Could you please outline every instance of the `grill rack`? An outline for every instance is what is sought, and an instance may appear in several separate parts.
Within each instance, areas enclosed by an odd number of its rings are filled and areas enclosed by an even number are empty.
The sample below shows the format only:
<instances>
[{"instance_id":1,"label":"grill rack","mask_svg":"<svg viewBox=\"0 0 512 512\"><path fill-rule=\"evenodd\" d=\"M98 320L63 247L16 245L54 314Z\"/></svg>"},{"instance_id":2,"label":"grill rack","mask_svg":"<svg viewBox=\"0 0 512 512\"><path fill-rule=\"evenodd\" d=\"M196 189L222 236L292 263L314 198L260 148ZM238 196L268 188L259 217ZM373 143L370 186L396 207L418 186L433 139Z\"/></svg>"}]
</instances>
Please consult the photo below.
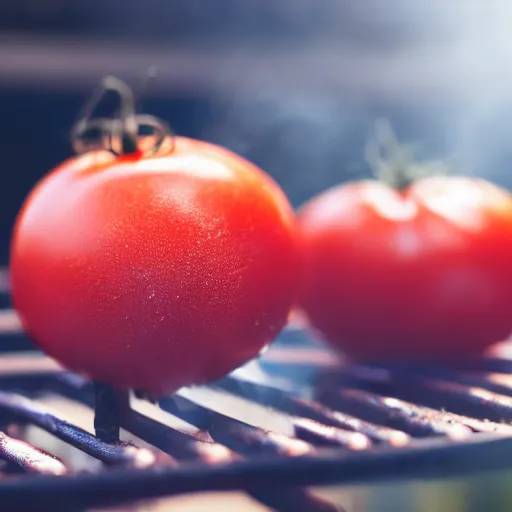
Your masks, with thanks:
<instances>
[{"instance_id":1,"label":"grill rack","mask_svg":"<svg viewBox=\"0 0 512 512\"><path fill-rule=\"evenodd\" d=\"M243 491L274 510L323 512L340 511L340 507L310 492L307 487L318 485L365 483L397 479L437 478L512 469L512 427L507 424L512 418L512 361L507 348L456 369L429 365L403 365L375 367L336 364L329 353L309 342L306 333L292 329L284 333L282 342L263 356L268 371L282 377L287 367L309 368L314 376L314 399L297 392L305 382L293 382L289 389L281 389L266 382L250 381L232 374L206 388L216 393L228 393L279 411L293 427L294 436L267 431L214 411L194 398L194 393L179 393L158 401L161 409L200 429L198 435L190 435L132 409L110 388L49 366L48 359L40 355L5 354L0 360L0 458L5 463L0 469L0 510L78 510L200 491ZM105 468L97 472L73 473L62 461L9 433L9 425L34 425L102 462ZM96 408L96 436L52 414L37 398L48 392ZM6 348L31 347L21 332L4 287L0 320L0 346ZM150 448L117 442L119 426L148 443ZM287 347L287 337L303 341ZM22 363L12 371L13 362Z\"/></svg>"}]
</instances>

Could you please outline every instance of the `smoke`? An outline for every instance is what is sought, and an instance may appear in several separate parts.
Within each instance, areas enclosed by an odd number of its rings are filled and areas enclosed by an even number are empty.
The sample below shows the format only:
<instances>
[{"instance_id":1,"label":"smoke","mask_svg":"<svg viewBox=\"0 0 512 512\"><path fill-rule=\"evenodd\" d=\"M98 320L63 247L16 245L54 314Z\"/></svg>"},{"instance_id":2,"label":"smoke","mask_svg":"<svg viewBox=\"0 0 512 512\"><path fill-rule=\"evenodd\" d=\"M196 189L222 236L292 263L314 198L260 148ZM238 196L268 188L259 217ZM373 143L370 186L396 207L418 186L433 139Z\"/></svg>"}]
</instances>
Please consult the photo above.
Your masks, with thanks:
<instances>
[{"instance_id":1,"label":"smoke","mask_svg":"<svg viewBox=\"0 0 512 512\"><path fill-rule=\"evenodd\" d=\"M406 0L381 1L369 0L365 2L329 3L334 21L340 19L340 11L344 16L344 30L321 38L317 46L295 47L290 55L307 55L306 63L316 60L293 85L266 77L258 82L259 87L246 88L224 101L223 106L214 113L212 125L205 128L204 137L229 147L259 164L280 183L296 205L333 184L369 174L364 158L364 147L373 130L374 122L380 118L389 119L401 142L418 145L420 158L446 159L456 172L486 177L506 186L512 186L512 117L512 4L506 0L483 0L411 2ZM289 62L277 61L291 70L298 63L291 58ZM275 67L276 77L284 71Z\"/></svg>"},{"instance_id":2,"label":"smoke","mask_svg":"<svg viewBox=\"0 0 512 512\"><path fill-rule=\"evenodd\" d=\"M471 2L462 12L458 24L459 32L453 48L454 66L458 60L467 63L472 72L467 83L461 86L461 94L464 98L458 123L452 140L453 153L461 168L478 175L489 177L510 187L512 183L512 176L509 169L512 162L512 34L509 23L512 18L512 4L506 0L492 0L487 2Z\"/></svg>"},{"instance_id":3,"label":"smoke","mask_svg":"<svg viewBox=\"0 0 512 512\"><path fill-rule=\"evenodd\" d=\"M364 162L357 162L359 155L351 150L364 144L365 134L365 126L369 119L357 108L341 108L328 99L295 96L284 97L278 92L266 94L251 100L242 99L231 104L221 119L218 128L209 134L215 141L228 147L259 165L272 175L284 188L294 203L298 204L310 195L320 191L328 184L341 180L348 173L357 176L364 166ZM350 171L350 165L352 158L355 167Z\"/></svg>"}]
</instances>

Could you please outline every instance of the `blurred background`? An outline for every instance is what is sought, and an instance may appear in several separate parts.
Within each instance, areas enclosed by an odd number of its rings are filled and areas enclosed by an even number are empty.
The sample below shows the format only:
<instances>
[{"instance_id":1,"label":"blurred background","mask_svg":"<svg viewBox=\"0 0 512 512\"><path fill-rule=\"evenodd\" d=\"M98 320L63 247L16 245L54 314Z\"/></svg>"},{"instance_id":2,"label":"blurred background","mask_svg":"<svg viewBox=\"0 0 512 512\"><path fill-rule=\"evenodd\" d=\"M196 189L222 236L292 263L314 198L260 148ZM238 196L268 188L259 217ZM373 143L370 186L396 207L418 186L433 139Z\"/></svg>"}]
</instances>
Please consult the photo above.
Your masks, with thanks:
<instances>
[{"instance_id":1,"label":"blurred background","mask_svg":"<svg viewBox=\"0 0 512 512\"><path fill-rule=\"evenodd\" d=\"M411 2L407 0L214 0L146 0L142 3L129 0L1 0L0 5L0 141L2 177L0 188L0 264L7 262L8 241L14 217L26 194L43 174L72 153L67 134L81 106L103 75L111 73L129 82L137 90L152 67L158 73L144 93L138 108L168 120L179 134L202 138L227 146L261 165L282 185L295 205L337 182L370 174L364 159L364 148L376 119L388 117L402 142L417 144L417 158L446 158L457 172L484 175L508 187L512 182L509 170L512 102L512 39L509 28L512 6L505 0L484 0Z\"/></svg>"},{"instance_id":2,"label":"blurred background","mask_svg":"<svg viewBox=\"0 0 512 512\"><path fill-rule=\"evenodd\" d=\"M69 130L84 102L105 74L114 74L139 90L152 68L158 73L143 93L138 109L168 120L178 133L224 145L259 164L280 183L296 206L335 183L370 175L363 152L377 119L388 118L401 142L415 144L417 158L443 158L459 173L484 176L512 188L512 31L512 3L502 0L431 0L422 3L409 0L91 0L0 0L0 266L8 262L8 243L14 218L26 194L44 174L70 154ZM430 486L388 486L370 493L364 487L343 498L352 512L360 510L408 512L412 510L455 511L505 510L503 503L510 503L510 480L504 477L492 481L435 483Z\"/></svg>"}]
</instances>

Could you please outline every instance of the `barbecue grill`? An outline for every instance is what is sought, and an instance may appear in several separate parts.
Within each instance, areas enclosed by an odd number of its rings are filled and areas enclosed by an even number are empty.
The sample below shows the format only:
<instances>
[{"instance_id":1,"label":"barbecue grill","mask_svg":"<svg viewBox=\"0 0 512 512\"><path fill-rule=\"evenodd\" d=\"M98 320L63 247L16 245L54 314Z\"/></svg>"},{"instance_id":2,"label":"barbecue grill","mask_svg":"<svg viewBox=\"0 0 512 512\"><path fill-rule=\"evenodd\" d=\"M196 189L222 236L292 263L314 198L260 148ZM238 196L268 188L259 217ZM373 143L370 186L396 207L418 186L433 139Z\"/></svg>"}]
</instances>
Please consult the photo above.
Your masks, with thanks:
<instances>
[{"instance_id":1,"label":"barbecue grill","mask_svg":"<svg viewBox=\"0 0 512 512\"><path fill-rule=\"evenodd\" d=\"M310 487L477 476L512 469L512 427L506 423L512 416L512 364L506 344L493 354L454 369L424 365L365 367L346 364L311 340L300 326L290 325L273 347L256 362L208 386L185 389L152 405L143 397L133 397L132 403L143 404L143 412L110 387L61 370L54 362L35 351L23 333L9 301L7 274L3 272L0 323L2 354L0 361L0 499L0 510L81 511L135 503L152 498L208 491L242 491L274 511L341 511L341 506L311 491ZM43 400L49 393L95 410L94 434L48 410ZM27 436L28 427L37 427L62 443L67 444L90 456L79 470L38 445L38 435ZM256 419L243 415L260 403L279 419L274 430L260 427ZM154 414L159 408L179 423L171 425ZM217 409L228 399L244 405L230 405L231 415ZM120 442L120 428L130 433L133 442Z\"/></svg>"}]
</instances>

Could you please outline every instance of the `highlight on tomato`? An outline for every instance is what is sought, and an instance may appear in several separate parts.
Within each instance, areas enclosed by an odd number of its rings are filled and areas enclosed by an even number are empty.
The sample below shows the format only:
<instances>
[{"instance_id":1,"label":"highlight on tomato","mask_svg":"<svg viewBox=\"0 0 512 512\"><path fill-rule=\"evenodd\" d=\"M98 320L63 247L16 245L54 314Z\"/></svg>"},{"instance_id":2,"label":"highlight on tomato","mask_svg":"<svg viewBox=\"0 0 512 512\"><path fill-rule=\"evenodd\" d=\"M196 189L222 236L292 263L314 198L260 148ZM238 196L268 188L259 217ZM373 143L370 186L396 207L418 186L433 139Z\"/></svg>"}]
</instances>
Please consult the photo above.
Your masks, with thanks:
<instances>
[{"instance_id":1,"label":"highlight on tomato","mask_svg":"<svg viewBox=\"0 0 512 512\"><path fill-rule=\"evenodd\" d=\"M429 163L414 163L397 143L389 126L383 123L379 129L372 162L379 179L340 184L312 199L298 212L305 278L300 303L312 327L333 346L339 349L350 358L360 361L432 360L449 361L471 357L509 336L512 330L512 198L509 192L483 179L446 174L446 166Z\"/></svg>"},{"instance_id":2,"label":"highlight on tomato","mask_svg":"<svg viewBox=\"0 0 512 512\"><path fill-rule=\"evenodd\" d=\"M118 388L136 388L155 395L168 393L180 387L219 378L254 357L271 341L285 324L298 287L299 259L295 214L281 189L268 175L244 158L213 144L171 134L164 122L151 116L135 114L133 95L125 84L112 77L105 79L101 93L91 100L85 115L73 129L73 144L78 155L60 164L32 190L17 218L11 245L11 277L14 303L25 328L38 346L66 367ZM100 119L91 116L101 98L113 90L121 99L121 117Z\"/></svg>"}]
</instances>

